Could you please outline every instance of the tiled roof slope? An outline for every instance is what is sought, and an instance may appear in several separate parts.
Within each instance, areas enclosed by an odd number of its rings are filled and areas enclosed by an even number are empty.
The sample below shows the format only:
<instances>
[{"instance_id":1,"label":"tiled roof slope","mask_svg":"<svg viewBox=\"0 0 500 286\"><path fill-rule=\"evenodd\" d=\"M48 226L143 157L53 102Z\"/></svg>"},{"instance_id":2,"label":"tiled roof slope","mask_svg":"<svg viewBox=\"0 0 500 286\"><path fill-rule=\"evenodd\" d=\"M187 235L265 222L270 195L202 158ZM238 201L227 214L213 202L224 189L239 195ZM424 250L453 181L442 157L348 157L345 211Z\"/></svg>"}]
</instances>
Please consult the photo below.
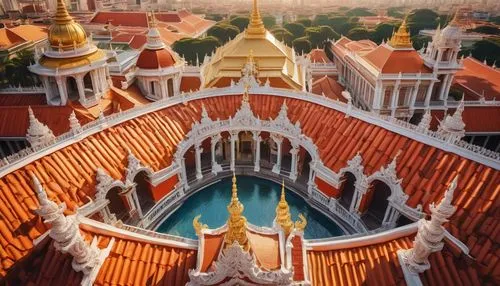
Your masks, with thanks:
<instances>
[{"instance_id":1,"label":"tiled roof slope","mask_svg":"<svg viewBox=\"0 0 500 286\"><path fill-rule=\"evenodd\" d=\"M454 202L458 209L447 229L471 249L471 253L482 267L482 275L492 275L500 267L498 261L500 255L497 250L500 241L499 206L500 179L499 171L470 160L394 133L385 129L352 117L348 118L341 112L297 99L287 99L289 117L293 122L300 121L303 133L313 139L326 166L337 173L359 150L362 155L366 174L370 175L389 163L400 149L397 165L397 176L402 179L403 190L410 196L408 203L412 208L421 203L428 214L428 204L440 200L449 183L458 174L460 178ZM241 103L241 95L209 98L193 101L144 115L107 129L44 157L0 179L0 255L2 259L0 275L4 275L14 262L22 258L32 247L31 240L39 236L44 229L40 227L32 211L37 206L36 199L30 185L29 172L34 172L42 183L51 199L58 202L65 202L72 211L94 196L96 168L102 167L113 177L123 179L127 163L126 158L129 149L146 165L156 171L170 165L175 147L190 129L194 120L200 120L201 102L205 105L212 119L226 119L234 114ZM276 117L284 99L267 95L252 95L250 101L255 114L262 118Z\"/></svg>"},{"instance_id":2,"label":"tiled roof slope","mask_svg":"<svg viewBox=\"0 0 500 286\"><path fill-rule=\"evenodd\" d=\"M343 285L406 285L402 270L400 267L396 252L400 249L408 249L412 247L412 241L410 237L403 237L388 242L355 248L315 251L307 251L307 256L309 267L309 275L312 285L320 285L324 286Z\"/></svg>"},{"instance_id":3,"label":"tiled roof slope","mask_svg":"<svg viewBox=\"0 0 500 286\"><path fill-rule=\"evenodd\" d=\"M463 59L463 64L464 68L458 71L455 76L453 84L457 87L465 92L467 96L471 96L470 100L476 100L484 94L485 99L488 100L499 99L500 95L500 70L490 67L471 57Z\"/></svg>"},{"instance_id":4,"label":"tiled roof slope","mask_svg":"<svg viewBox=\"0 0 500 286\"><path fill-rule=\"evenodd\" d=\"M99 286L104 285L166 285L170 286L185 285L188 281L188 270L196 267L196 251L177 247L172 247L137 241L130 239L115 238L113 246L108 256L101 267L94 284ZM17 275L9 275L7 281L13 285L80 285L83 273L74 271L71 265L72 261L72 255L64 254L54 248L52 239L46 239L39 248L35 250ZM106 248L111 240L110 236L96 234L88 231L83 231L89 244L95 236L98 241L98 247L102 249Z\"/></svg>"}]
</instances>

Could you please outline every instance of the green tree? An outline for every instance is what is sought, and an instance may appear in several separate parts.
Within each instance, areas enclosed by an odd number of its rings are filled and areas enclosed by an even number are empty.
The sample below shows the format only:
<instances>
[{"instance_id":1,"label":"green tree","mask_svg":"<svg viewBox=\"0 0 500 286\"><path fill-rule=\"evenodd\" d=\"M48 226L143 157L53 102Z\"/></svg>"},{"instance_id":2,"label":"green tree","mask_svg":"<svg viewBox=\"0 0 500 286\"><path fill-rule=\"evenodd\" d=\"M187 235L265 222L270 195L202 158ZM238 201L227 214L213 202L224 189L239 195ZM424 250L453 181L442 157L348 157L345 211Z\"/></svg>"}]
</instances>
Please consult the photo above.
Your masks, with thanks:
<instances>
[{"instance_id":1,"label":"green tree","mask_svg":"<svg viewBox=\"0 0 500 286\"><path fill-rule=\"evenodd\" d=\"M215 37L209 36L204 38L184 38L177 41L172 45L172 49L180 55L184 57L187 62L191 65L195 65L198 58L201 63L205 56L210 54L215 51L215 49L221 45L220 41Z\"/></svg>"},{"instance_id":2,"label":"green tree","mask_svg":"<svg viewBox=\"0 0 500 286\"><path fill-rule=\"evenodd\" d=\"M304 36L305 30L305 26L299 23L288 23L284 25L284 28L294 35L294 39Z\"/></svg>"},{"instance_id":3,"label":"green tree","mask_svg":"<svg viewBox=\"0 0 500 286\"><path fill-rule=\"evenodd\" d=\"M276 28L272 30L271 31L271 32L278 40L283 42L288 45L291 45L294 38L293 34L291 33L287 30L283 28Z\"/></svg>"},{"instance_id":4,"label":"green tree","mask_svg":"<svg viewBox=\"0 0 500 286\"><path fill-rule=\"evenodd\" d=\"M490 17L489 21L495 24L500 25L500 16L496 16L494 17Z\"/></svg>"},{"instance_id":5,"label":"green tree","mask_svg":"<svg viewBox=\"0 0 500 286\"><path fill-rule=\"evenodd\" d=\"M30 87L40 84L37 76L31 73L28 67L35 62L34 57L33 51L29 50L22 50L17 52L13 58L9 59L5 63L5 67L4 71L8 84L10 85L17 86Z\"/></svg>"},{"instance_id":6,"label":"green tree","mask_svg":"<svg viewBox=\"0 0 500 286\"><path fill-rule=\"evenodd\" d=\"M295 49L295 52L299 54L306 54L310 52L311 50L311 43L308 39L307 37L300 37L302 38L295 39L292 44L294 49Z\"/></svg>"},{"instance_id":7,"label":"green tree","mask_svg":"<svg viewBox=\"0 0 500 286\"><path fill-rule=\"evenodd\" d=\"M306 27L311 27L312 25L312 20L311 20L307 18L303 18L296 21L296 22L301 24Z\"/></svg>"},{"instance_id":8,"label":"green tree","mask_svg":"<svg viewBox=\"0 0 500 286\"><path fill-rule=\"evenodd\" d=\"M381 23L376 26L373 33L373 39L375 42L380 44L383 40L387 40L391 38L393 31L395 31L398 27L400 25L392 22L387 22L385 23Z\"/></svg>"},{"instance_id":9,"label":"green tree","mask_svg":"<svg viewBox=\"0 0 500 286\"><path fill-rule=\"evenodd\" d=\"M371 32L365 28L361 27L356 27L352 29L347 33L347 37L352 40L357 40L372 39L372 37L373 37Z\"/></svg>"},{"instance_id":10,"label":"green tree","mask_svg":"<svg viewBox=\"0 0 500 286\"><path fill-rule=\"evenodd\" d=\"M475 43L469 48L463 50L460 55L461 56L462 54L466 56L471 55L478 60L481 61L487 60L486 61L490 66L494 63L500 63L500 41L496 41L492 39L488 39L486 40L482 40Z\"/></svg>"},{"instance_id":11,"label":"green tree","mask_svg":"<svg viewBox=\"0 0 500 286\"><path fill-rule=\"evenodd\" d=\"M370 16L375 16L376 14L370 11L366 8L354 8L346 12L346 15L349 16L355 16L359 17Z\"/></svg>"},{"instance_id":12,"label":"green tree","mask_svg":"<svg viewBox=\"0 0 500 286\"><path fill-rule=\"evenodd\" d=\"M276 19L275 17L270 15L267 15L263 17L262 20L266 29L270 29L276 25Z\"/></svg>"},{"instance_id":13,"label":"green tree","mask_svg":"<svg viewBox=\"0 0 500 286\"><path fill-rule=\"evenodd\" d=\"M415 50L419 50L425 45L432 40L432 38L428 36L420 35L416 35L411 37L411 42L412 40L413 47Z\"/></svg>"},{"instance_id":14,"label":"green tree","mask_svg":"<svg viewBox=\"0 0 500 286\"><path fill-rule=\"evenodd\" d=\"M230 20L230 24L239 28L240 32L243 32L247 27L249 23L249 18L247 17L238 16L236 17L235 17Z\"/></svg>"},{"instance_id":15,"label":"green tree","mask_svg":"<svg viewBox=\"0 0 500 286\"><path fill-rule=\"evenodd\" d=\"M218 22L223 20L224 18L224 16L220 14L207 14L205 17L205 19L214 21Z\"/></svg>"},{"instance_id":16,"label":"green tree","mask_svg":"<svg viewBox=\"0 0 500 286\"><path fill-rule=\"evenodd\" d=\"M231 39L234 39L240 32L239 28L235 26L227 24L220 23L212 27L207 31L207 35L216 37L220 42L221 44L225 44L227 42Z\"/></svg>"},{"instance_id":17,"label":"green tree","mask_svg":"<svg viewBox=\"0 0 500 286\"><path fill-rule=\"evenodd\" d=\"M408 16L407 20L411 35L417 35L420 30L427 29L432 29L436 28L440 19L438 14L433 11L429 9L416 9L411 12Z\"/></svg>"},{"instance_id":18,"label":"green tree","mask_svg":"<svg viewBox=\"0 0 500 286\"><path fill-rule=\"evenodd\" d=\"M316 15L312 23L312 25L316 26L325 25L329 25L329 16L326 14L319 14L317 15Z\"/></svg>"},{"instance_id":19,"label":"green tree","mask_svg":"<svg viewBox=\"0 0 500 286\"><path fill-rule=\"evenodd\" d=\"M500 35L500 29L496 27L492 26L488 26L482 25L483 26L479 26L473 29L468 30L472 32L487 34L492 35Z\"/></svg>"}]
</instances>

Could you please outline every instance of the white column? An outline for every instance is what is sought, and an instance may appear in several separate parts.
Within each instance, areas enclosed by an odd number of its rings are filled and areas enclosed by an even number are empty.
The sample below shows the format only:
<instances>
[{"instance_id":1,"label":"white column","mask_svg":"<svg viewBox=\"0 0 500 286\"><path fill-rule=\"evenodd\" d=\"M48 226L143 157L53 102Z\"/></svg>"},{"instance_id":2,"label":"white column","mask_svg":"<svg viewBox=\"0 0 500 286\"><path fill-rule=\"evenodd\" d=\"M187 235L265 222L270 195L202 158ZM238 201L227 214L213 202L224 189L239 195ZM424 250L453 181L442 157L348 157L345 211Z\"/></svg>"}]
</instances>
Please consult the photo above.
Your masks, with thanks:
<instances>
[{"instance_id":1,"label":"white column","mask_svg":"<svg viewBox=\"0 0 500 286\"><path fill-rule=\"evenodd\" d=\"M450 75L448 74L447 73L442 81L439 91L439 98L440 100L444 100L445 96L446 85L448 84L448 80Z\"/></svg>"},{"instance_id":2,"label":"white column","mask_svg":"<svg viewBox=\"0 0 500 286\"><path fill-rule=\"evenodd\" d=\"M238 139L238 132L234 131L232 133L231 131L230 140L231 155L230 166L230 170L234 172L235 170L235 156L236 158L235 149L236 142Z\"/></svg>"},{"instance_id":3,"label":"white column","mask_svg":"<svg viewBox=\"0 0 500 286\"><path fill-rule=\"evenodd\" d=\"M186 169L185 162L185 158L181 158L180 161L180 170L181 168L180 177L180 181L181 185L183 185L185 190L187 190L189 189L189 185L188 185Z\"/></svg>"},{"instance_id":4,"label":"white column","mask_svg":"<svg viewBox=\"0 0 500 286\"><path fill-rule=\"evenodd\" d=\"M377 80L374 90L374 97L373 102L371 108L374 109L380 109L380 108L382 104L382 98L380 98L384 95L385 87L384 89L380 80Z\"/></svg>"},{"instance_id":5,"label":"white column","mask_svg":"<svg viewBox=\"0 0 500 286\"><path fill-rule=\"evenodd\" d=\"M309 175L308 186L308 193L309 197L311 196L313 188L315 188L315 175L316 175L314 170L315 166L315 162L313 161L309 163L310 167Z\"/></svg>"},{"instance_id":6,"label":"white column","mask_svg":"<svg viewBox=\"0 0 500 286\"><path fill-rule=\"evenodd\" d=\"M261 150L260 152L261 146L261 141L260 132L253 132L253 138L255 146L254 159L254 170L255 172L259 172L260 170L260 160L261 154L260 156Z\"/></svg>"},{"instance_id":7,"label":"white column","mask_svg":"<svg viewBox=\"0 0 500 286\"><path fill-rule=\"evenodd\" d=\"M57 77L56 80L56 84L57 82L59 92L59 96L61 100L61 105L66 105L67 103L68 95L67 97L66 82L66 78Z\"/></svg>"},{"instance_id":8,"label":"white column","mask_svg":"<svg viewBox=\"0 0 500 286\"><path fill-rule=\"evenodd\" d=\"M414 109L414 104L415 106L416 99L419 89L421 82L421 80L419 79L416 84L413 91L411 98L410 105L410 109Z\"/></svg>"},{"instance_id":9,"label":"white column","mask_svg":"<svg viewBox=\"0 0 500 286\"><path fill-rule=\"evenodd\" d=\"M222 171L222 167L217 163L216 158L216 146L219 141L220 141L221 137L221 135L220 134L216 134L211 137L211 160L212 172L215 176L217 173Z\"/></svg>"},{"instance_id":10,"label":"white column","mask_svg":"<svg viewBox=\"0 0 500 286\"><path fill-rule=\"evenodd\" d=\"M292 144L292 148L290 151L291 156L292 154L291 166L290 179L294 181L297 179L298 168L297 167L298 163L297 162L298 160L299 144L293 140L291 143Z\"/></svg>"},{"instance_id":11,"label":"white column","mask_svg":"<svg viewBox=\"0 0 500 286\"><path fill-rule=\"evenodd\" d=\"M431 81L429 86L428 87L425 100L424 107L426 108L430 105L430 101L433 89L435 82L433 81Z\"/></svg>"},{"instance_id":12,"label":"white column","mask_svg":"<svg viewBox=\"0 0 500 286\"><path fill-rule=\"evenodd\" d=\"M446 84L444 96L444 100L447 100L450 89L452 84L453 78L454 77L453 74L450 74L448 80Z\"/></svg>"},{"instance_id":13,"label":"white column","mask_svg":"<svg viewBox=\"0 0 500 286\"><path fill-rule=\"evenodd\" d=\"M196 142L195 145L195 155L196 173L196 177L199 181L200 180L203 178L201 167L201 154L203 150L203 148L201 148L201 142Z\"/></svg>"},{"instance_id":14,"label":"white column","mask_svg":"<svg viewBox=\"0 0 500 286\"><path fill-rule=\"evenodd\" d=\"M275 134L271 134L271 137L273 140L277 145L277 160L273 167L272 172L277 173L275 174L280 174L281 169L282 153L282 147L283 137L279 135Z\"/></svg>"},{"instance_id":15,"label":"white column","mask_svg":"<svg viewBox=\"0 0 500 286\"><path fill-rule=\"evenodd\" d=\"M77 87L79 95L80 100L82 103L86 101L84 90L83 77L81 75L77 75L76 78Z\"/></svg>"},{"instance_id":16,"label":"white column","mask_svg":"<svg viewBox=\"0 0 500 286\"><path fill-rule=\"evenodd\" d=\"M395 117L395 112L398 106L397 102L398 102L400 94L399 95L400 89L400 80L399 78L396 82L392 95L391 102L391 107L390 105L391 111L391 116Z\"/></svg>"},{"instance_id":17,"label":"white column","mask_svg":"<svg viewBox=\"0 0 500 286\"><path fill-rule=\"evenodd\" d=\"M138 213L139 218L143 218L143 214L142 210L137 194L136 188L135 185L133 189L130 193L130 195L135 203L136 209Z\"/></svg>"}]
</instances>

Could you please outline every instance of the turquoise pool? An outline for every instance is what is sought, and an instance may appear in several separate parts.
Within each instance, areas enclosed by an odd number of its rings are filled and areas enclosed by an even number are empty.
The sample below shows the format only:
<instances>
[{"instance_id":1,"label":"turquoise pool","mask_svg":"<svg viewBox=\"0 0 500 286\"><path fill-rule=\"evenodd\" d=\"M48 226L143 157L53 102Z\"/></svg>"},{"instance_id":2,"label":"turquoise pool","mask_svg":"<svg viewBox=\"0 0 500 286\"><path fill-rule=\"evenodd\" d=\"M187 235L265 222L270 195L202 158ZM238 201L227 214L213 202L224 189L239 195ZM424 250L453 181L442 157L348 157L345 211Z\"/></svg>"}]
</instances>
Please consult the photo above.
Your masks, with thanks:
<instances>
[{"instance_id":1,"label":"turquoise pool","mask_svg":"<svg viewBox=\"0 0 500 286\"><path fill-rule=\"evenodd\" d=\"M193 195L178 209L173 213L161 224L157 230L159 232L195 239L197 238L192 225L193 218L198 214L202 215L200 221L213 229L222 226L227 220L227 206L230 200L231 186L231 178L225 178ZM278 202L281 189L280 185L270 181L254 177L238 176L237 179L239 200L245 205L244 214L249 222L255 225L271 227L275 216L275 209ZM344 234L341 228L323 214L309 206L302 198L287 189L286 195L293 221L298 220L298 213L303 213L308 222L305 231L305 238L312 239L339 236Z\"/></svg>"}]
</instances>

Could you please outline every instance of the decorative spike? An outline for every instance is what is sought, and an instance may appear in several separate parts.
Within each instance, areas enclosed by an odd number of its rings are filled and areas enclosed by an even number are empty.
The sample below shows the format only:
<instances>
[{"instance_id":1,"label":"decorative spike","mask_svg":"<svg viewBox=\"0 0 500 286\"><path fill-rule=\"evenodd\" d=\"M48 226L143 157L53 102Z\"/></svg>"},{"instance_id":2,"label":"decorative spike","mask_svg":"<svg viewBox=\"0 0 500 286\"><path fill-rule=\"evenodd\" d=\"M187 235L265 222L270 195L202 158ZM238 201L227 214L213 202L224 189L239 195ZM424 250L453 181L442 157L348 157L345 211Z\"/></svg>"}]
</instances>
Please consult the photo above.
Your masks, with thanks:
<instances>
[{"instance_id":1,"label":"decorative spike","mask_svg":"<svg viewBox=\"0 0 500 286\"><path fill-rule=\"evenodd\" d=\"M227 207L229 213L229 217L227 223L228 229L226 233L225 238L226 247L232 246L234 242L238 242L238 244L248 250L248 239L246 233L246 218L242 214L244 210L244 207L238 198L237 190L236 177L233 172L232 187L232 192L231 201Z\"/></svg>"},{"instance_id":2,"label":"decorative spike","mask_svg":"<svg viewBox=\"0 0 500 286\"><path fill-rule=\"evenodd\" d=\"M294 225L291 219L291 216L288 203L287 203L285 195L285 190L284 179L282 182L282 186L280 200L276 208L276 212L275 223L280 226L283 230L287 238L293 229Z\"/></svg>"}]
</instances>

